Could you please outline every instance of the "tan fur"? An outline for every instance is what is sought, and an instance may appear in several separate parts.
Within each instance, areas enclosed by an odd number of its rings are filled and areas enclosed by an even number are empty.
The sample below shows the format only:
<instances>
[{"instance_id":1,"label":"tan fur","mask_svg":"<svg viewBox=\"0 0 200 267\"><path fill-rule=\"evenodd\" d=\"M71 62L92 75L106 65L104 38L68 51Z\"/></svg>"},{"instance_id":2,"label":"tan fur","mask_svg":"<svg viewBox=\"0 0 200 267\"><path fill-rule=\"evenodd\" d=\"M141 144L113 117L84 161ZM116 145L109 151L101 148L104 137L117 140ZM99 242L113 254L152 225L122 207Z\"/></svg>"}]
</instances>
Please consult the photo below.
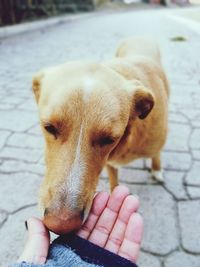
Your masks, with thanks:
<instances>
[{"instance_id":1,"label":"tan fur","mask_svg":"<svg viewBox=\"0 0 200 267\"><path fill-rule=\"evenodd\" d=\"M109 154L108 164L114 167L128 163L133 160L143 157L152 158L152 170L161 170L160 152L165 142L167 134L168 108L169 87L167 79L161 64L159 51L156 44L151 40L145 40L142 38L133 38L124 41L117 51L116 55L118 58L107 63L112 68L129 80L135 79L141 81L144 86L151 90L155 98L155 104L153 109L148 117L144 121L137 118L133 121L129 120L126 130L127 133L122 137L121 141L115 149ZM117 175L111 178L117 180Z\"/></svg>"},{"instance_id":2,"label":"tan fur","mask_svg":"<svg viewBox=\"0 0 200 267\"><path fill-rule=\"evenodd\" d=\"M47 170L41 190L41 205L43 209L48 208L49 212L61 218L67 209L70 214L76 209L80 211L84 209L89 210L102 168L107 165L112 190L117 183L117 167L138 158L144 157L153 158L153 168L160 171L160 152L165 142L167 133L168 101L168 83L160 61L159 51L153 41L137 38L132 38L122 43L118 50L114 59L108 62L101 63L83 62L70 62L57 67L45 70L36 75L33 82L33 86L38 104L41 123L46 142L46 148L45 153ZM77 183L81 182L80 189L76 188L76 184L70 183L74 185L69 189L69 181L72 169L77 175L75 179L80 175ZM46 124L54 125L59 133L56 138L44 129ZM80 162L80 170L72 166L77 158ZM109 141L110 137L114 142L104 145L100 144ZM79 139L79 149L77 148Z\"/></svg>"}]
</instances>

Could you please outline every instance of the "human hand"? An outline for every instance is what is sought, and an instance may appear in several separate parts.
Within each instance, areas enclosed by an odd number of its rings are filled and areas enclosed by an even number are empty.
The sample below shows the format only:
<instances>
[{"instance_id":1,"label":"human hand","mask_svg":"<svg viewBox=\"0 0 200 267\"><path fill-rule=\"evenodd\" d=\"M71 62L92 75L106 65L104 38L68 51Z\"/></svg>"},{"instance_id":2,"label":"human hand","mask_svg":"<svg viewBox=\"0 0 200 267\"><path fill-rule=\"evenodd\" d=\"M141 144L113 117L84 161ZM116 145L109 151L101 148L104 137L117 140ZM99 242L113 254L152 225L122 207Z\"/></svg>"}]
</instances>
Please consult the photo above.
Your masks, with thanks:
<instances>
[{"instance_id":1,"label":"human hand","mask_svg":"<svg viewBox=\"0 0 200 267\"><path fill-rule=\"evenodd\" d=\"M46 262L47 257L50 244L50 236L49 232L40 219L33 217L29 219L28 218L26 226L28 231L28 239L25 247L23 252L18 261L19 262L24 262L22 261L29 263L42 264Z\"/></svg>"},{"instance_id":2,"label":"human hand","mask_svg":"<svg viewBox=\"0 0 200 267\"><path fill-rule=\"evenodd\" d=\"M139 202L138 198L134 196L129 194L128 188L124 186L117 186L113 191L111 195L106 192L100 192L95 198L87 220L86 221L78 232L77 235L105 249L110 251L135 263L138 259L143 233L143 220L140 214L136 213L139 207Z\"/></svg>"},{"instance_id":3,"label":"human hand","mask_svg":"<svg viewBox=\"0 0 200 267\"><path fill-rule=\"evenodd\" d=\"M139 200L135 197L129 194L128 188L124 186L117 186L110 195L106 192L100 192L94 198L91 210L86 221L77 233L77 235L99 246L108 250L133 262L136 262L139 253L143 230L143 221L141 216L137 212L139 205ZM45 263L48 253L50 241L49 232L43 224L42 221L36 218L31 218L27 221L28 229L28 240L24 250L19 260L21 262L23 261L37 264L41 264Z\"/></svg>"}]
</instances>

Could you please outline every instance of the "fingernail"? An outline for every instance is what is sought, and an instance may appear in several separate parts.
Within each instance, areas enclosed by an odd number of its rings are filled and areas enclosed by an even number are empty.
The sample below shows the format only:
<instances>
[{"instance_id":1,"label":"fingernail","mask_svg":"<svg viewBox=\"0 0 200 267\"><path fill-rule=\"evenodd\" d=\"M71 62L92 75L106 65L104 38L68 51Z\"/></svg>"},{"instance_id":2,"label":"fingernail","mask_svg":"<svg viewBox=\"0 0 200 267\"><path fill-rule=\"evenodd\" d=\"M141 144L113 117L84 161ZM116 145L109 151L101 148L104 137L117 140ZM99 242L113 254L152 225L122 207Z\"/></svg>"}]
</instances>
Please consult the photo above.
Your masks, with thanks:
<instances>
[{"instance_id":1,"label":"fingernail","mask_svg":"<svg viewBox=\"0 0 200 267\"><path fill-rule=\"evenodd\" d=\"M131 193L128 195L131 195L138 199L139 200L140 199L138 195L136 194Z\"/></svg>"},{"instance_id":2,"label":"fingernail","mask_svg":"<svg viewBox=\"0 0 200 267\"><path fill-rule=\"evenodd\" d=\"M93 198L94 198L102 191L96 191L94 194Z\"/></svg>"},{"instance_id":3,"label":"fingernail","mask_svg":"<svg viewBox=\"0 0 200 267\"><path fill-rule=\"evenodd\" d=\"M28 224L26 220L25 222L25 227L27 231L28 229Z\"/></svg>"}]
</instances>

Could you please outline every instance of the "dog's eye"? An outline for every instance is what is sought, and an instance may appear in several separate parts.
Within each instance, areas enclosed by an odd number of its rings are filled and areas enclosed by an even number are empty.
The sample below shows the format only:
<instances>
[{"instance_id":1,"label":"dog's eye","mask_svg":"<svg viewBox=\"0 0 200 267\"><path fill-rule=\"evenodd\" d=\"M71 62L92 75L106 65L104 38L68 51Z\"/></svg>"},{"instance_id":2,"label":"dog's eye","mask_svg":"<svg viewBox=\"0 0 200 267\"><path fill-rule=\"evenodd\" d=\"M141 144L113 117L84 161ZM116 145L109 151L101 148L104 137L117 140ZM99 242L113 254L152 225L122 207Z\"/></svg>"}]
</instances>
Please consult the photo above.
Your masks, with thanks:
<instances>
[{"instance_id":1,"label":"dog's eye","mask_svg":"<svg viewBox=\"0 0 200 267\"><path fill-rule=\"evenodd\" d=\"M107 136L103 137L99 140L99 144L102 148L104 146L113 144L115 141L116 140L111 137Z\"/></svg>"},{"instance_id":2,"label":"dog's eye","mask_svg":"<svg viewBox=\"0 0 200 267\"><path fill-rule=\"evenodd\" d=\"M46 124L44 127L47 132L51 134L52 134L56 139L59 133L57 128L51 124Z\"/></svg>"}]
</instances>

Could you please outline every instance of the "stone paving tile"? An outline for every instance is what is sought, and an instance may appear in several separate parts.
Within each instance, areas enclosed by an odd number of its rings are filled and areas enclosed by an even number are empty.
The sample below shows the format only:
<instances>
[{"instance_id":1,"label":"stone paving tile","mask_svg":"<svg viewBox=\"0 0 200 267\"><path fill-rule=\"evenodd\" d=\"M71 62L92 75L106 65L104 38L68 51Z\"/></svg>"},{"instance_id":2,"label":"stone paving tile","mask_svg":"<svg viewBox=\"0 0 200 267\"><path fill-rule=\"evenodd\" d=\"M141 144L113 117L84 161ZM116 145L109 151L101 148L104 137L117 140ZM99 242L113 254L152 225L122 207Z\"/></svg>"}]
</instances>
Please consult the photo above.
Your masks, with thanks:
<instances>
[{"instance_id":1,"label":"stone paving tile","mask_svg":"<svg viewBox=\"0 0 200 267\"><path fill-rule=\"evenodd\" d=\"M178 91L176 86L175 88L172 89L177 92L175 93L177 94L173 94L170 96L170 100L172 104L176 105L177 108L179 108L183 106L184 104L185 108L192 108L193 106L193 102L189 92L188 93L184 92L184 94L182 93L178 94L177 91Z\"/></svg>"},{"instance_id":2,"label":"stone paving tile","mask_svg":"<svg viewBox=\"0 0 200 267\"><path fill-rule=\"evenodd\" d=\"M156 257L146 253L142 252L141 252L139 257L138 266L141 267L161 267L161 262Z\"/></svg>"},{"instance_id":3,"label":"stone paving tile","mask_svg":"<svg viewBox=\"0 0 200 267\"><path fill-rule=\"evenodd\" d=\"M200 265L200 256L196 256L181 252L175 252L167 258L165 263L165 267L199 267Z\"/></svg>"},{"instance_id":4,"label":"stone paving tile","mask_svg":"<svg viewBox=\"0 0 200 267\"><path fill-rule=\"evenodd\" d=\"M0 131L0 150L1 150L3 146L4 146L7 139L11 133L8 131Z\"/></svg>"},{"instance_id":5,"label":"stone paving tile","mask_svg":"<svg viewBox=\"0 0 200 267\"><path fill-rule=\"evenodd\" d=\"M27 135L26 133L13 133L8 139L6 144L10 146L25 148L42 149L44 145L44 141L42 137L42 136Z\"/></svg>"},{"instance_id":6,"label":"stone paving tile","mask_svg":"<svg viewBox=\"0 0 200 267\"><path fill-rule=\"evenodd\" d=\"M188 173L185 180L188 185L196 185L200 186L200 162L196 161L193 161L193 163L191 169Z\"/></svg>"},{"instance_id":7,"label":"stone paving tile","mask_svg":"<svg viewBox=\"0 0 200 267\"><path fill-rule=\"evenodd\" d=\"M200 160L200 150L192 150L192 156L194 160Z\"/></svg>"},{"instance_id":8,"label":"stone paving tile","mask_svg":"<svg viewBox=\"0 0 200 267\"><path fill-rule=\"evenodd\" d=\"M42 131L40 125L38 124L36 125L35 125L26 132L34 135L42 136L40 135L42 135Z\"/></svg>"},{"instance_id":9,"label":"stone paving tile","mask_svg":"<svg viewBox=\"0 0 200 267\"><path fill-rule=\"evenodd\" d=\"M12 97L8 97L3 99L2 102L3 103L8 104L12 104L10 105L15 104L13 105L20 104L21 104L26 100L20 97L16 96L14 98Z\"/></svg>"},{"instance_id":10,"label":"stone paving tile","mask_svg":"<svg viewBox=\"0 0 200 267\"><path fill-rule=\"evenodd\" d=\"M24 104L18 105L18 109L23 110L34 111L37 115L37 106L35 102L34 96L32 96L32 98L23 103Z\"/></svg>"},{"instance_id":11,"label":"stone paving tile","mask_svg":"<svg viewBox=\"0 0 200 267\"><path fill-rule=\"evenodd\" d=\"M5 119L1 120L0 121L0 129L10 130L12 131L19 132L24 131L28 129L35 124L38 120L38 119L36 115L37 114L25 112L14 110L8 112L4 111L0 111L0 117ZM19 118L17 121L16 118Z\"/></svg>"},{"instance_id":12,"label":"stone paving tile","mask_svg":"<svg viewBox=\"0 0 200 267\"><path fill-rule=\"evenodd\" d=\"M192 253L200 253L200 204L200 200L195 200L197 201L193 201L179 202L178 206L179 210L179 216L181 233L182 243L184 249Z\"/></svg>"},{"instance_id":13,"label":"stone paving tile","mask_svg":"<svg viewBox=\"0 0 200 267\"><path fill-rule=\"evenodd\" d=\"M38 162L38 164L43 165L44 167L45 163L45 155L43 154L40 158Z\"/></svg>"},{"instance_id":14,"label":"stone paving tile","mask_svg":"<svg viewBox=\"0 0 200 267\"><path fill-rule=\"evenodd\" d=\"M119 168L119 172L118 173L119 177L119 181L122 183L142 183L153 182L153 180L151 178L151 174L146 170L131 169L127 168ZM101 174L100 177L108 179L108 175L106 169L104 169Z\"/></svg>"},{"instance_id":15,"label":"stone paving tile","mask_svg":"<svg viewBox=\"0 0 200 267\"><path fill-rule=\"evenodd\" d=\"M108 174L106 168L104 168L101 173L100 176L101 177L104 179L108 179Z\"/></svg>"},{"instance_id":16,"label":"stone paving tile","mask_svg":"<svg viewBox=\"0 0 200 267\"><path fill-rule=\"evenodd\" d=\"M189 120L187 119L186 118L186 117L181 114L170 112L169 117L169 122L172 123L177 123L181 124L179 123L187 124Z\"/></svg>"},{"instance_id":17,"label":"stone paving tile","mask_svg":"<svg viewBox=\"0 0 200 267\"><path fill-rule=\"evenodd\" d=\"M119 171L119 180L123 183L147 183L149 179L150 181L151 175L148 171L142 170L130 169L120 168Z\"/></svg>"},{"instance_id":18,"label":"stone paving tile","mask_svg":"<svg viewBox=\"0 0 200 267\"><path fill-rule=\"evenodd\" d=\"M7 213L4 211L0 210L0 225L1 227L3 223L7 218Z\"/></svg>"},{"instance_id":19,"label":"stone paving tile","mask_svg":"<svg viewBox=\"0 0 200 267\"><path fill-rule=\"evenodd\" d=\"M198 109L191 108L187 109L183 109L181 112L189 119L192 126L195 127L200 127L200 119L199 121L200 115L200 110Z\"/></svg>"},{"instance_id":20,"label":"stone paving tile","mask_svg":"<svg viewBox=\"0 0 200 267\"><path fill-rule=\"evenodd\" d=\"M175 198L180 200L182 199L186 199L188 198L184 187L183 184L183 179L185 174L184 172L166 171L164 175L165 177L165 183L164 185L167 190L172 193Z\"/></svg>"},{"instance_id":21,"label":"stone paving tile","mask_svg":"<svg viewBox=\"0 0 200 267\"><path fill-rule=\"evenodd\" d=\"M195 149L191 150L191 151L193 159L194 160L200 161L200 150L196 150Z\"/></svg>"},{"instance_id":22,"label":"stone paving tile","mask_svg":"<svg viewBox=\"0 0 200 267\"><path fill-rule=\"evenodd\" d=\"M25 228L25 221L32 216L34 216L38 217L38 210L37 205L33 207L27 208L20 211L15 214L9 216L8 220L5 222L3 227L0 232L0 240L3 240L3 242L0 242L1 260L1 265L2 267L7 266L12 262L16 262L19 256L22 252L24 247L27 236L27 232Z\"/></svg>"},{"instance_id":23,"label":"stone paving tile","mask_svg":"<svg viewBox=\"0 0 200 267\"><path fill-rule=\"evenodd\" d=\"M175 121L173 120L176 120L175 123L177 120L177 118L175 119L175 115L172 120L172 121L170 119L170 114L175 114L176 113L177 114L179 112L177 106L170 102L169 103L169 121L170 121L173 122Z\"/></svg>"},{"instance_id":24,"label":"stone paving tile","mask_svg":"<svg viewBox=\"0 0 200 267\"><path fill-rule=\"evenodd\" d=\"M26 149L10 147L6 146L8 147L3 148L0 152L0 156L1 158L10 159L16 159L25 161L35 163L39 160L42 154L42 151L37 149L31 149L33 150L27 149Z\"/></svg>"},{"instance_id":25,"label":"stone paving tile","mask_svg":"<svg viewBox=\"0 0 200 267\"><path fill-rule=\"evenodd\" d=\"M188 140L190 135L191 129L189 125L180 124L174 123L170 123L169 126L169 132L167 141L165 147L165 149L170 150L174 150L175 147L176 149L176 151L188 151L189 149L188 144Z\"/></svg>"},{"instance_id":26,"label":"stone paving tile","mask_svg":"<svg viewBox=\"0 0 200 267\"><path fill-rule=\"evenodd\" d=\"M192 162L191 155L187 153L180 153L168 151L164 151L162 154L163 164L164 169L170 170L183 171L188 171L190 168Z\"/></svg>"},{"instance_id":27,"label":"stone paving tile","mask_svg":"<svg viewBox=\"0 0 200 267\"><path fill-rule=\"evenodd\" d=\"M142 159L137 159L139 160L135 160L123 166L124 168L128 167L128 168L132 167L130 168L144 169L145 165L144 164L144 160Z\"/></svg>"},{"instance_id":28,"label":"stone paving tile","mask_svg":"<svg viewBox=\"0 0 200 267\"><path fill-rule=\"evenodd\" d=\"M96 192L97 190L97 192L104 191L108 191L109 193L110 189L109 183L108 179L104 179L100 178L98 184Z\"/></svg>"},{"instance_id":29,"label":"stone paving tile","mask_svg":"<svg viewBox=\"0 0 200 267\"><path fill-rule=\"evenodd\" d=\"M199 91L198 93L194 93L192 96L193 101L194 105L194 107L198 109L199 107L200 100Z\"/></svg>"},{"instance_id":30,"label":"stone paving tile","mask_svg":"<svg viewBox=\"0 0 200 267\"><path fill-rule=\"evenodd\" d=\"M131 192L136 195L140 196L141 202L141 210L144 217L144 225L145 229L144 234L144 238L142 246L145 251L162 255L165 255L176 249L179 243L178 238L177 232L176 211L176 206L174 201L171 195L164 190L161 186L143 185L130 185Z\"/></svg>"},{"instance_id":31,"label":"stone paving tile","mask_svg":"<svg viewBox=\"0 0 200 267\"><path fill-rule=\"evenodd\" d=\"M187 186L187 191L191 199L193 199L200 198L200 187L191 186Z\"/></svg>"},{"instance_id":32,"label":"stone paving tile","mask_svg":"<svg viewBox=\"0 0 200 267\"><path fill-rule=\"evenodd\" d=\"M10 175L8 174L1 174L0 179L0 184L1 184L5 185L0 187L0 195L3 196L7 196L3 198L2 197L0 204L0 209L6 210L7 211L12 212L24 206L29 205L38 201L38 189L41 183L41 178L37 175L29 173L15 173Z\"/></svg>"},{"instance_id":33,"label":"stone paving tile","mask_svg":"<svg viewBox=\"0 0 200 267\"><path fill-rule=\"evenodd\" d=\"M4 160L0 166L0 172L5 173L12 173L23 172L27 172L39 174L42 176L44 175L44 165L38 164L34 164L26 162L26 163L22 161L14 160Z\"/></svg>"},{"instance_id":34,"label":"stone paving tile","mask_svg":"<svg viewBox=\"0 0 200 267\"><path fill-rule=\"evenodd\" d=\"M6 104L8 103L2 103L1 101L0 106L0 111L3 110L3 111L8 110L12 110L14 107L14 105Z\"/></svg>"},{"instance_id":35,"label":"stone paving tile","mask_svg":"<svg viewBox=\"0 0 200 267\"><path fill-rule=\"evenodd\" d=\"M200 149L200 129L194 129L191 136L190 141L190 147L193 149Z\"/></svg>"}]
</instances>

